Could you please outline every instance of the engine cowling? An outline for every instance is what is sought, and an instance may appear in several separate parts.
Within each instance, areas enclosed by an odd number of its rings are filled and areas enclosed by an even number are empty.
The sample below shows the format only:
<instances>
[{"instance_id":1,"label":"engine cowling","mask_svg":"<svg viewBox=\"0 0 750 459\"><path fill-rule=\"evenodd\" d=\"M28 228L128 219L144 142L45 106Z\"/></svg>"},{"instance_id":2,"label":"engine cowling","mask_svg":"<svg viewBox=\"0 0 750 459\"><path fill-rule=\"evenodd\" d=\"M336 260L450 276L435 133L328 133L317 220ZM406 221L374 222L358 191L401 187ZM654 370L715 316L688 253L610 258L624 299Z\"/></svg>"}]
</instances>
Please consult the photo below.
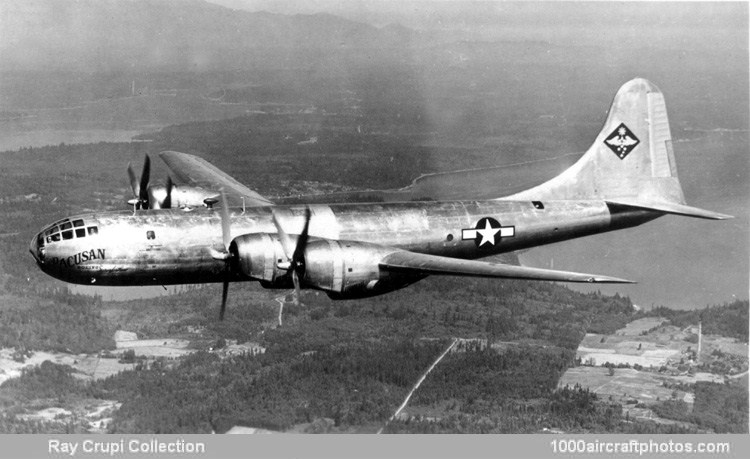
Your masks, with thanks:
<instances>
[{"instance_id":1,"label":"engine cowling","mask_svg":"<svg viewBox=\"0 0 750 459\"><path fill-rule=\"evenodd\" d=\"M375 296L402 288L423 278L425 276L411 276L389 272L380 268L379 263L386 256L400 249L355 241L318 240L309 242L305 255L305 273L302 283L326 291L332 299L351 299Z\"/></svg>"},{"instance_id":2,"label":"engine cowling","mask_svg":"<svg viewBox=\"0 0 750 459\"><path fill-rule=\"evenodd\" d=\"M232 270L250 279L259 280L264 287L275 288L292 288L293 284L287 269L280 268L279 265L287 261L283 248L276 234L260 233L254 233L237 237L230 244L229 251L232 256Z\"/></svg>"},{"instance_id":3,"label":"engine cowling","mask_svg":"<svg viewBox=\"0 0 750 459\"><path fill-rule=\"evenodd\" d=\"M301 279L302 286L325 291L332 299L350 299L374 296L405 287L425 277L421 275L409 275L393 273L380 268L379 263L385 256L399 250L394 248L356 241L343 241L324 239L310 239L304 253L304 274ZM251 279L258 280L266 287L275 288L292 288L291 276L285 266L287 258L276 234L257 233L236 237L230 245L234 270Z\"/></svg>"}]
</instances>

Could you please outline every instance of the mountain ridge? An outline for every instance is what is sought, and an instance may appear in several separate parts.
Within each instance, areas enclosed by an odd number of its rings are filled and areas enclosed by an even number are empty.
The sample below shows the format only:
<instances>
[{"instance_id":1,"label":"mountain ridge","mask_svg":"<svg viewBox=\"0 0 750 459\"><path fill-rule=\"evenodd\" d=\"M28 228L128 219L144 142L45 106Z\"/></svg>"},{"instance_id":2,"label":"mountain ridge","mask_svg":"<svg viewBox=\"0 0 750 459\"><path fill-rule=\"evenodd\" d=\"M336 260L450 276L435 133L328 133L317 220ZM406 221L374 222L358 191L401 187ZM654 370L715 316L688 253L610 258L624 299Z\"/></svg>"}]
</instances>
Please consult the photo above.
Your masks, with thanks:
<instances>
[{"instance_id":1,"label":"mountain ridge","mask_svg":"<svg viewBox=\"0 0 750 459\"><path fill-rule=\"evenodd\" d=\"M323 49L333 53L358 48L386 49L404 46L413 34L406 28L383 30L325 13L286 15L264 12L251 12L234 10L200 0L177 1L173 0L80 0L76 1L38 0L30 3L12 0L0 6L0 59L10 68L17 70L47 69L104 71L121 69L203 71L219 68L237 69L252 66L255 52L278 50L278 59L289 60L308 50ZM273 61L274 56L263 56Z\"/></svg>"}]
</instances>

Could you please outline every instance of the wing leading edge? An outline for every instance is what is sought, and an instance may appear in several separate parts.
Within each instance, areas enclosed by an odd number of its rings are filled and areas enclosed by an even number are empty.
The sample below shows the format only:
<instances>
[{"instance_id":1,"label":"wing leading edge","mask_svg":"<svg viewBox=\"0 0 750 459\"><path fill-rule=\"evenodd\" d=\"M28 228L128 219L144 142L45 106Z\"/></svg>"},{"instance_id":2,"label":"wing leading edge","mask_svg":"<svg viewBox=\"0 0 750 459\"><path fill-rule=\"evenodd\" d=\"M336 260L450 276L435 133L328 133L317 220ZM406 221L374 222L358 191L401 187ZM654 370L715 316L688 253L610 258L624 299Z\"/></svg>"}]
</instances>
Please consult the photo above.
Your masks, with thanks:
<instances>
[{"instance_id":1,"label":"wing leading edge","mask_svg":"<svg viewBox=\"0 0 750 459\"><path fill-rule=\"evenodd\" d=\"M613 277L582 273L535 268L472 260L456 259L438 256L404 251L400 251L387 255L380 263L380 267L388 271L432 275L445 275L535 280L592 283L636 283L632 281Z\"/></svg>"},{"instance_id":2,"label":"wing leading edge","mask_svg":"<svg viewBox=\"0 0 750 459\"><path fill-rule=\"evenodd\" d=\"M249 207L269 206L274 204L273 202L245 186L204 159L193 155L172 151L165 151L158 154L179 182L187 185L216 191L217 195L222 188L225 192L230 205L245 205Z\"/></svg>"}]
</instances>

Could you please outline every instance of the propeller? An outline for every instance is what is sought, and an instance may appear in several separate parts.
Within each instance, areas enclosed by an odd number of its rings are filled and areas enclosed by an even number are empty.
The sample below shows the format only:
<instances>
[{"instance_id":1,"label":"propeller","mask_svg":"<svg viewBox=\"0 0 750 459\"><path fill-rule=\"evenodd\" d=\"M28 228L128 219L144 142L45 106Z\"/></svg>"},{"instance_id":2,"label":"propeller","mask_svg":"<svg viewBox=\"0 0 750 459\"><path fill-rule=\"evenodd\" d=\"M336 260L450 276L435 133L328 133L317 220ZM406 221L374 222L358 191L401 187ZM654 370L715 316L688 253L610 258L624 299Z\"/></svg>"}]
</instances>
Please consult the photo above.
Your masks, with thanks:
<instances>
[{"instance_id":1,"label":"propeller","mask_svg":"<svg viewBox=\"0 0 750 459\"><path fill-rule=\"evenodd\" d=\"M218 251L211 248L212 258L225 261L225 274L222 289L222 298L219 317L219 320L223 320L225 312L228 297L229 277L231 266L231 259L232 255L229 249L232 240L231 233L230 218L227 200L223 188L221 191L221 206L220 211L222 231L222 240L224 247L224 251ZM171 178L167 187L167 200L170 200L171 186Z\"/></svg>"},{"instance_id":2,"label":"propeller","mask_svg":"<svg viewBox=\"0 0 750 459\"><path fill-rule=\"evenodd\" d=\"M294 299L295 305L299 305L300 287L300 279L304 276L305 270L305 264L304 253L309 239L308 235L309 225L311 214L309 207L305 207L305 221L303 229L297 239L296 247L292 248L292 242L289 236L283 229L275 212L271 216L276 227L283 250L287 258L287 262L279 265L280 268L287 269L291 273L294 285Z\"/></svg>"},{"instance_id":3,"label":"propeller","mask_svg":"<svg viewBox=\"0 0 750 459\"><path fill-rule=\"evenodd\" d=\"M150 176L150 159L148 155L146 155L144 161L143 169L139 181L132 168L132 164L129 163L127 170L134 198L128 202L133 204L135 209L139 209L148 208L148 187Z\"/></svg>"}]
</instances>

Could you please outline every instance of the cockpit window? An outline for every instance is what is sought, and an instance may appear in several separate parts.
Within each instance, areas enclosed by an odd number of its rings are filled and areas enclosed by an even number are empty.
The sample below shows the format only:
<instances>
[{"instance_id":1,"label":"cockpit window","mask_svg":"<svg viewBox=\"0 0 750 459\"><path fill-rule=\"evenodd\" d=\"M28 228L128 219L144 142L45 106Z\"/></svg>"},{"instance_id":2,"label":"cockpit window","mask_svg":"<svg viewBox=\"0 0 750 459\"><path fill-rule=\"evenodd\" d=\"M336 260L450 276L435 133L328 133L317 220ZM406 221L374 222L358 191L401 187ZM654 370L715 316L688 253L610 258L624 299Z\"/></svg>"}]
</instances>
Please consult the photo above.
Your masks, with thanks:
<instances>
[{"instance_id":1,"label":"cockpit window","mask_svg":"<svg viewBox=\"0 0 750 459\"><path fill-rule=\"evenodd\" d=\"M98 226L86 226L83 219L79 219L72 222L64 220L51 227L43 232L44 237L42 240L48 243L57 242L61 240L70 240L76 238L81 238L98 234Z\"/></svg>"}]
</instances>

